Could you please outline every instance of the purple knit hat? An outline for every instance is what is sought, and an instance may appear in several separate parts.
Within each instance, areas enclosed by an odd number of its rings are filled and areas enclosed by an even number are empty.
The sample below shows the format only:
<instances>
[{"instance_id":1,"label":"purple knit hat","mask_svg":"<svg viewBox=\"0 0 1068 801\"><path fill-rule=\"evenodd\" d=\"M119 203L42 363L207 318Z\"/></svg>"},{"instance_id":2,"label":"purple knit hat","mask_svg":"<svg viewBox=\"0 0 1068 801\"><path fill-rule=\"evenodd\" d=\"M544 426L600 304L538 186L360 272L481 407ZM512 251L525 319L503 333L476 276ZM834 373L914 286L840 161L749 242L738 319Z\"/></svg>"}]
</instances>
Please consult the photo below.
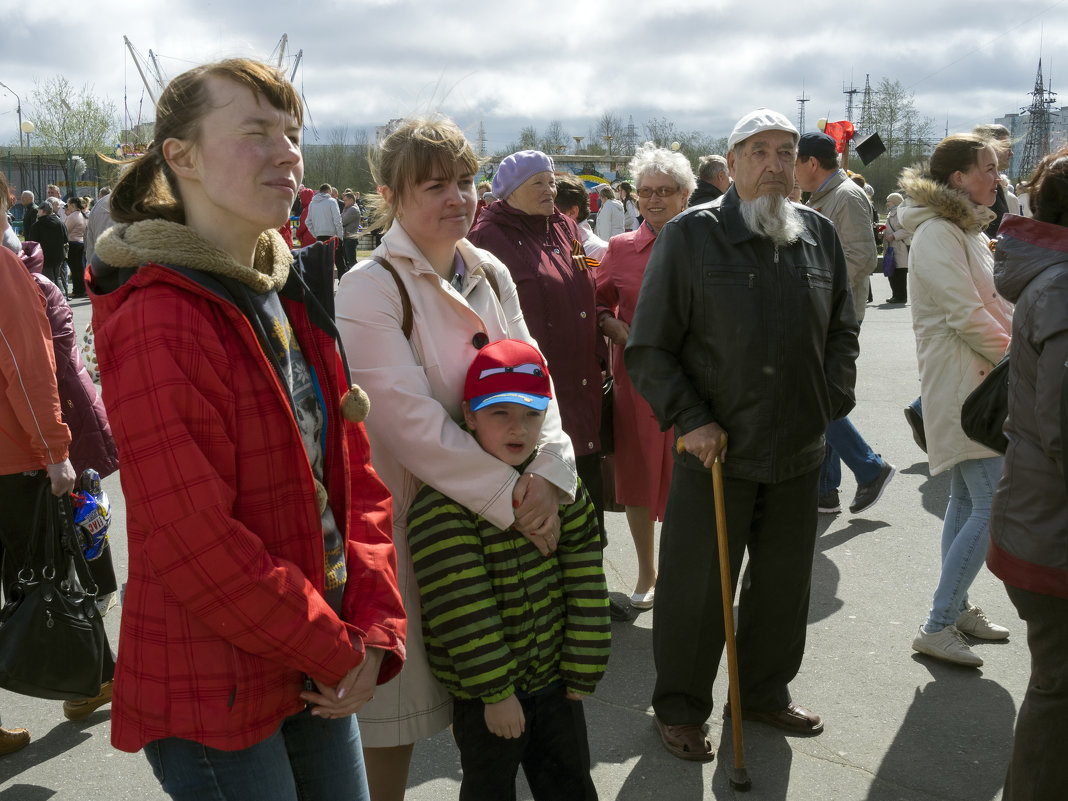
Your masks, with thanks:
<instances>
[{"instance_id":1,"label":"purple knit hat","mask_svg":"<svg viewBox=\"0 0 1068 801\"><path fill-rule=\"evenodd\" d=\"M543 152L535 150L525 150L510 155L503 159L492 180L492 191L498 200L505 200L512 192L533 175L545 171L555 171L552 159Z\"/></svg>"}]
</instances>

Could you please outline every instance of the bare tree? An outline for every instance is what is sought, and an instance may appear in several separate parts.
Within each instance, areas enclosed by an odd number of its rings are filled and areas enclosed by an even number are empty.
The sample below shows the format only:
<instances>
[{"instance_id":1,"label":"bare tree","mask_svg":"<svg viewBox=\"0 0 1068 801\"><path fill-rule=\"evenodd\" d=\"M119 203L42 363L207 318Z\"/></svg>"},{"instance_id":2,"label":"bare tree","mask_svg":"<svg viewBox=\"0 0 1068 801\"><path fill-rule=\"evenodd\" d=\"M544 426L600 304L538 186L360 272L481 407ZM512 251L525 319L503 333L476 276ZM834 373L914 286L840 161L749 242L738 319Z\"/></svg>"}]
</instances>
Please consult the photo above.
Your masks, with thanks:
<instances>
[{"instance_id":1,"label":"bare tree","mask_svg":"<svg viewBox=\"0 0 1068 801\"><path fill-rule=\"evenodd\" d=\"M915 107L914 93L903 86L900 82L883 77L873 92L872 109L872 120L874 124L874 132L878 133L888 151L867 166L850 161L850 169L862 171L868 181L873 184L881 197L890 192L896 190L898 177L902 169L926 157L934 143L934 121L930 118L921 116Z\"/></svg>"},{"instance_id":2,"label":"bare tree","mask_svg":"<svg viewBox=\"0 0 1068 801\"><path fill-rule=\"evenodd\" d=\"M539 147L542 151L550 154L554 154L565 151L573 141L571 137L564 130L562 124L559 120L551 120L539 142Z\"/></svg>"},{"instance_id":3,"label":"bare tree","mask_svg":"<svg viewBox=\"0 0 1068 801\"><path fill-rule=\"evenodd\" d=\"M676 149L688 158L692 167L696 172L701 156L715 154L725 155L727 147L727 137L713 137L698 131L680 131L674 122L662 117L649 120L642 126L647 140L659 147Z\"/></svg>"},{"instance_id":4,"label":"bare tree","mask_svg":"<svg viewBox=\"0 0 1068 801\"><path fill-rule=\"evenodd\" d=\"M608 154L613 154L613 141L617 149L621 145L624 132L624 126L620 116L608 110L601 115L595 126L595 135L599 142L604 140Z\"/></svg>"},{"instance_id":5,"label":"bare tree","mask_svg":"<svg viewBox=\"0 0 1068 801\"><path fill-rule=\"evenodd\" d=\"M65 76L58 75L44 82L37 81L31 95L30 118L35 126L34 141L38 145L88 157L98 151L112 152L118 139L118 116L114 103L106 98L100 99L94 97L88 84L77 91Z\"/></svg>"}]
</instances>

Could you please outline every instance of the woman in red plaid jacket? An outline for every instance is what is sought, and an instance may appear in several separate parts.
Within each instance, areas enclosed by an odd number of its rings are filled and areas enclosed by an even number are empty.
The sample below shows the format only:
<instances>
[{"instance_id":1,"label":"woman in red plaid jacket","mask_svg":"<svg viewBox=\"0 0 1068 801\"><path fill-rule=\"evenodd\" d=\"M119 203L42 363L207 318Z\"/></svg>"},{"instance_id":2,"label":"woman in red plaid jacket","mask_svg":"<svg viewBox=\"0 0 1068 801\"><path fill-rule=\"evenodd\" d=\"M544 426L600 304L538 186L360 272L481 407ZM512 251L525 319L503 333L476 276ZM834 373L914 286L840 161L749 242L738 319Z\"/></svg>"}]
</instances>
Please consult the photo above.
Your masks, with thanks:
<instances>
[{"instance_id":1,"label":"woman in red plaid jacket","mask_svg":"<svg viewBox=\"0 0 1068 801\"><path fill-rule=\"evenodd\" d=\"M110 199L116 225L96 243L90 287L103 395L119 449L129 542L129 578L123 610L112 710L112 744L125 751L143 750L164 790L174 799L360 799L368 797L355 713L402 666L406 622L396 579L389 494L370 466L368 441L361 422L367 397L347 384L332 318L332 257L317 244L293 256L275 230L286 219L302 177L300 98L279 72L256 62L234 59L194 69L172 80L159 101L154 142L121 179Z\"/></svg>"}]
</instances>

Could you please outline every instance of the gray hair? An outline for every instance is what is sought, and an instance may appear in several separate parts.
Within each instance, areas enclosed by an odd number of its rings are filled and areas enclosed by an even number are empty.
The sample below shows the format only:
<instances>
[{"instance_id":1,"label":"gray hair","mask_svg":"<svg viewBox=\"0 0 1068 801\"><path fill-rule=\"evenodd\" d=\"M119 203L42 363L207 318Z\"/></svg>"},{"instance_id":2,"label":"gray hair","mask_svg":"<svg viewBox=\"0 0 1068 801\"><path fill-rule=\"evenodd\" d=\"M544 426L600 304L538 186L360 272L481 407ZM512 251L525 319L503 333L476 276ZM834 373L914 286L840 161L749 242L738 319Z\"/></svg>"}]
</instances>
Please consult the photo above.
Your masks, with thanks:
<instances>
[{"instance_id":1,"label":"gray hair","mask_svg":"<svg viewBox=\"0 0 1068 801\"><path fill-rule=\"evenodd\" d=\"M698 177L703 181L710 183L714 182L719 174L728 171L728 167L725 157L718 155L707 155L700 158L699 163Z\"/></svg>"},{"instance_id":2,"label":"gray hair","mask_svg":"<svg viewBox=\"0 0 1068 801\"><path fill-rule=\"evenodd\" d=\"M653 142L646 142L638 148L628 167L635 181L636 188L640 188L644 177L650 173L660 173L672 178L680 189L689 195L696 189L696 179L688 159L681 153L658 147Z\"/></svg>"}]
</instances>

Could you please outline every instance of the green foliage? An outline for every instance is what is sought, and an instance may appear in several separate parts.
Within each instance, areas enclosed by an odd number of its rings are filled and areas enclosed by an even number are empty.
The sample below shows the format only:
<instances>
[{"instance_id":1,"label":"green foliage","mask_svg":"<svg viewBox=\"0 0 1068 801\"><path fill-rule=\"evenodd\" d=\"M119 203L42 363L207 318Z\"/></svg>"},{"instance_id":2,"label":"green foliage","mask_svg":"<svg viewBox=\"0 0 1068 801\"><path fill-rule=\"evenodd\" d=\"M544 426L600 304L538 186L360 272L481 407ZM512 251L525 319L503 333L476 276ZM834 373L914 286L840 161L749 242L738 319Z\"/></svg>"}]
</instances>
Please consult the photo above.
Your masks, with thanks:
<instances>
[{"instance_id":1,"label":"green foliage","mask_svg":"<svg viewBox=\"0 0 1068 801\"><path fill-rule=\"evenodd\" d=\"M330 132L325 143L303 143L302 148L305 165L304 185L316 188L323 183L329 183L342 191L347 188L364 193L374 193L375 187L368 159L368 133L362 129L351 131L346 127L339 127Z\"/></svg>"},{"instance_id":2,"label":"green foliage","mask_svg":"<svg viewBox=\"0 0 1068 801\"><path fill-rule=\"evenodd\" d=\"M66 77L58 75L43 82L37 81L32 92L27 117L35 126L32 136L32 145L81 155L87 157L97 152L112 153L118 138L118 117L115 105L110 99L93 97L88 83L77 91Z\"/></svg>"}]
</instances>

